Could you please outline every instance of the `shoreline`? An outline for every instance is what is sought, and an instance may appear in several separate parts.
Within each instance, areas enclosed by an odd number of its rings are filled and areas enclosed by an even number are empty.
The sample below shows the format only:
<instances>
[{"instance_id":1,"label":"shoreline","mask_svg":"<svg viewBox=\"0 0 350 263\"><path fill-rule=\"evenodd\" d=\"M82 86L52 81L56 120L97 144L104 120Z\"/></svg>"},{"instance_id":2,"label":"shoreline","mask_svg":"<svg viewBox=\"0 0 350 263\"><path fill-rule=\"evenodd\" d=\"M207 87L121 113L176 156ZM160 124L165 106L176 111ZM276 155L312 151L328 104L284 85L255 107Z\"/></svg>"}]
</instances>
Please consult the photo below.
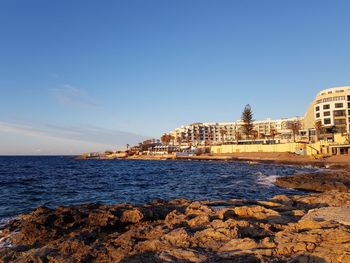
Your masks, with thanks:
<instances>
[{"instance_id":1,"label":"shoreline","mask_svg":"<svg viewBox=\"0 0 350 263\"><path fill-rule=\"evenodd\" d=\"M94 204L71 205L53 208L39 207L29 214L23 214L0 229L0 259L6 262L18 261L23 262L66 262L68 258L73 262L79 261L98 262L274 262L350 262L350 175L347 162L340 159L316 160L310 164L309 159L284 155L280 156L269 156L263 160L251 154L250 156L220 156L214 160L230 157L229 161L251 162L251 164L266 163L292 165L311 165L316 163L323 167L329 166L329 170L314 174L298 174L278 178L275 184L280 187L292 188L310 192L304 195L279 195L267 200L234 199L210 201L192 201L187 199L155 200L145 205L121 204L110 205ZM206 156L198 156L197 160L205 160Z\"/></svg>"},{"instance_id":2,"label":"shoreline","mask_svg":"<svg viewBox=\"0 0 350 263\"><path fill-rule=\"evenodd\" d=\"M220 154L206 154L187 156L176 156L172 154L144 155L134 155L122 157L108 158L110 157L85 157L79 156L75 159L82 160L191 160L230 161L248 161L265 162L285 164L302 164L320 166L328 165L333 166L337 165L344 167L350 167L350 155L334 155L321 158L317 159L312 156L308 156L298 155L293 153L283 152L244 152L240 153Z\"/></svg>"},{"instance_id":3,"label":"shoreline","mask_svg":"<svg viewBox=\"0 0 350 263\"><path fill-rule=\"evenodd\" d=\"M327 191L327 192L293 196L279 195L265 201L237 199L210 201L191 201L187 199L175 199L168 201L156 200L144 205L119 204L111 205L87 204L53 208L39 207L29 214L25 214L7 224L0 232L0 258L5 262L68 262L86 261L91 262L272 262L349 262L350 218L350 193Z\"/></svg>"},{"instance_id":4,"label":"shoreline","mask_svg":"<svg viewBox=\"0 0 350 263\"><path fill-rule=\"evenodd\" d=\"M286 152L280 153L249 152L245 153L221 154L210 155L206 154L195 156L186 156L176 157L172 154L156 155L135 155L127 157L119 158L77 158L83 160L149 160L162 161L169 160L208 161L223 161L242 162L261 163L270 164L293 165L300 165L304 166L309 165L317 167L330 168L337 168L350 169L350 156L346 155L340 156L332 156L320 159L316 159L312 157L308 156L302 156Z\"/></svg>"}]
</instances>

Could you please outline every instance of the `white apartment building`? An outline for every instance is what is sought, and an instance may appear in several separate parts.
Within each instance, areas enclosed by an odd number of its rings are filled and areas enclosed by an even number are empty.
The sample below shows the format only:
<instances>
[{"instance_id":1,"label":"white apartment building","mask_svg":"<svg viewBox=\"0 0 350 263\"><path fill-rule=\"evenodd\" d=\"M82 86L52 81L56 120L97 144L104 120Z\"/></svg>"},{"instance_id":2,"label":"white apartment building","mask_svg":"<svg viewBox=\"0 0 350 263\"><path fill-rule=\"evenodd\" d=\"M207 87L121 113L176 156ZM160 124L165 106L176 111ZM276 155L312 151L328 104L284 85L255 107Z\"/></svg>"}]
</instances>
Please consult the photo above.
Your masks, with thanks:
<instances>
[{"instance_id":1,"label":"white apartment building","mask_svg":"<svg viewBox=\"0 0 350 263\"><path fill-rule=\"evenodd\" d=\"M350 132L350 86L344 86L340 87L335 87L323 90L319 92L314 100L311 104L305 116L305 126L307 129L311 129L315 127L315 122L320 121L323 127L329 132L335 128L336 132L344 134Z\"/></svg>"},{"instance_id":2,"label":"white apartment building","mask_svg":"<svg viewBox=\"0 0 350 263\"><path fill-rule=\"evenodd\" d=\"M242 127L243 123L240 119L235 122L205 123L193 123L189 125L185 125L175 129L169 133L175 138L175 142L178 142L177 138L181 138L181 143L206 144L213 144L227 142L236 142L245 139ZM299 122L301 130L303 128L302 117L294 117L292 118L280 119L274 120L270 119L255 121L253 122L254 130L256 134L256 139L267 139L272 138L280 140L288 141L292 139L292 132L289 128L291 122Z\"/></svg>"},{"instance_id":3,"label":"white apartment building","mask_svg":"<svg viewBox=\"0 0 350 263\"><path fill-rule=\"evenodd\" d=\"M340 133L344 136L349 136L350 132L350 86L342 86L327 89L320 91L309 107L304 117L297 117L273 120L269 119L255 121L253 122L255 137L254 139L274 139L279 142L289 142L294 140L293 131L290 124L298 121L300 130L297 135L297 140L306 142L316 140L315 122L321 122L322 128L322 137L328 139L334 139L334 133ZM169 133L175 138L175 143L178 142L177 138L181 138L180 141L184 143L197 144L238 143L238 141L246 139L243 132L242 126L243 122L239 120L235 122L204 123L200 122L182 126Z\"/></svg>"}]
</instances>

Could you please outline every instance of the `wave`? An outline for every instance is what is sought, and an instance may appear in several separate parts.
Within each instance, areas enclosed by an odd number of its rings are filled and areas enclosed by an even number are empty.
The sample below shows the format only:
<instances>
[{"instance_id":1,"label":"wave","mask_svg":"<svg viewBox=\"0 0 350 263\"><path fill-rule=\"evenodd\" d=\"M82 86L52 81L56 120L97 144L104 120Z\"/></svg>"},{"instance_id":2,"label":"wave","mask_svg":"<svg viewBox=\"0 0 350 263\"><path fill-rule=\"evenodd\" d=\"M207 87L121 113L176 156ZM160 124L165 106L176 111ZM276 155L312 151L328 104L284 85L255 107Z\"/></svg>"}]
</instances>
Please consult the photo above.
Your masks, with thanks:
<instances>
[{"instance_id":1,"label":"wave","mask_svg":"<svg viewBox=\"0 0 350 263\"><path fill-rule=\"evenodd\" d=\"M4 235L2 230L0 230L0 249L12 247L13 245L10 240L13 235L19 231L17 230L16 230L6 235ZM0 218L0 229L1 229L6 225L13 220L17 219L17 217L15 216L10 217Z\"/></svg>"},{"instance_id":2,"label":"wave","mask_svg":"<svg viewBox=\"0 0 350 263\"><path fill-rule=\"evenodd\" d=\"M281 177L278 175L266 175L260 172L255 173L255 174L257 177L256 183L260 185L267 186L275 186L274 183L278 177Z\"/></svg>"},{"instance_id":3,"label":"wave","mask_svg":"<svg viewBox=\"0 0 350 263\"><path fill-rule=\"evenodd\" d=\"M0 218L0 229L2 228L10 222L18 218L17 216L12 216L8 217Z\"/></svg>"}]
</instances>

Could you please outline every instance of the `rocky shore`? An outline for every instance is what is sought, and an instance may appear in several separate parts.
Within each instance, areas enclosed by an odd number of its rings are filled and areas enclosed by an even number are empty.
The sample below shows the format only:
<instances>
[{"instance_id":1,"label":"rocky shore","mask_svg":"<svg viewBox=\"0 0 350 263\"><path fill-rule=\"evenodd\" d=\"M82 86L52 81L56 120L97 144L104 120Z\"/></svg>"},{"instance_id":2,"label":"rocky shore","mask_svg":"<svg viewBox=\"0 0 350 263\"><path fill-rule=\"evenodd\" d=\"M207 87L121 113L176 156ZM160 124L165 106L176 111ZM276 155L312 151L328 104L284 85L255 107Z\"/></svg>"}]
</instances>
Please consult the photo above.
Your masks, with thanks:
<instances>
[{"instance_id":1,"label":"rocky shore","mask_svg":"<svg viewBox=\"0 0 350 263\"><path fill-rule=\"evenodd\" d=\"M291 176L277 178L275 184L281 187L290 188L309 191L320 192L334 190L342 192L349 192L350 186L350 173L342 169L343 170L332 170L325 172L313 174L299 174Z\"/></svg>"},{"instance_id":2,"label":"rocky shore","mask_svg":"<svg viewBox=\"0 0 350 263\"><path fill-rule=\"evenodd\" d=\"M3 262L350 262L350 192L328 191L327 192L300 196L277 196L267 201L230 200L210 202L194 202L184 199L165 201L158 200L142 206L124 204L116 205L101 205L93 204L55 208L39 207L30 214L22 215L5 226L0 233L0 257Z\"/></svg>"},{"instance_id":3,"label":"rocky shore","mask_svg":"<svg viewBox=\"0 0 350 263\"><path fill-rule=\"evenodd\" d=\"M168 201L157 200L145 205L118 204L112 205L89 204L55 208L39 207L31 213L22 215L0 228L0 262L176 262L330 262L350 262L350 175L347 168L318 174L301 174L277 179L276 184L282 187L294 188L317 192L306 195L294 196L278 195L267 201L230 199L232 200L194 202L186 199L176 199Z\"/></svg>"}]
</instances>

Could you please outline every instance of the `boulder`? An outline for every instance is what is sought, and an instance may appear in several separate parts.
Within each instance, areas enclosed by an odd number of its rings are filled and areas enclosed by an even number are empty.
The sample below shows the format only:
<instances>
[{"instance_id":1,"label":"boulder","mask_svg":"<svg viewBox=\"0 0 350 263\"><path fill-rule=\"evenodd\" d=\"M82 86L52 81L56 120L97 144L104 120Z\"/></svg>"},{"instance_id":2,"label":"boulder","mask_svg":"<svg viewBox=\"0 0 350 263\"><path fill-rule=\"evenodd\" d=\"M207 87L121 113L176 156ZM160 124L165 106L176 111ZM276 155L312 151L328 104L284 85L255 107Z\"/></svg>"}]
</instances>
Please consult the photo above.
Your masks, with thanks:
<instances>
[{"instance_id":1,"label":"boulder","mask_svg":"<svg viewBox=\"0 0 350 263\"><path fill-rule=\"evenodd\" d=\"M309 210L307 214L303 216L301 220L325 221L334 221L339 223L342 224L350 226L350 206L341 206L339 207L326 207L315 209Z\"/></svg>"}]
</instances>

